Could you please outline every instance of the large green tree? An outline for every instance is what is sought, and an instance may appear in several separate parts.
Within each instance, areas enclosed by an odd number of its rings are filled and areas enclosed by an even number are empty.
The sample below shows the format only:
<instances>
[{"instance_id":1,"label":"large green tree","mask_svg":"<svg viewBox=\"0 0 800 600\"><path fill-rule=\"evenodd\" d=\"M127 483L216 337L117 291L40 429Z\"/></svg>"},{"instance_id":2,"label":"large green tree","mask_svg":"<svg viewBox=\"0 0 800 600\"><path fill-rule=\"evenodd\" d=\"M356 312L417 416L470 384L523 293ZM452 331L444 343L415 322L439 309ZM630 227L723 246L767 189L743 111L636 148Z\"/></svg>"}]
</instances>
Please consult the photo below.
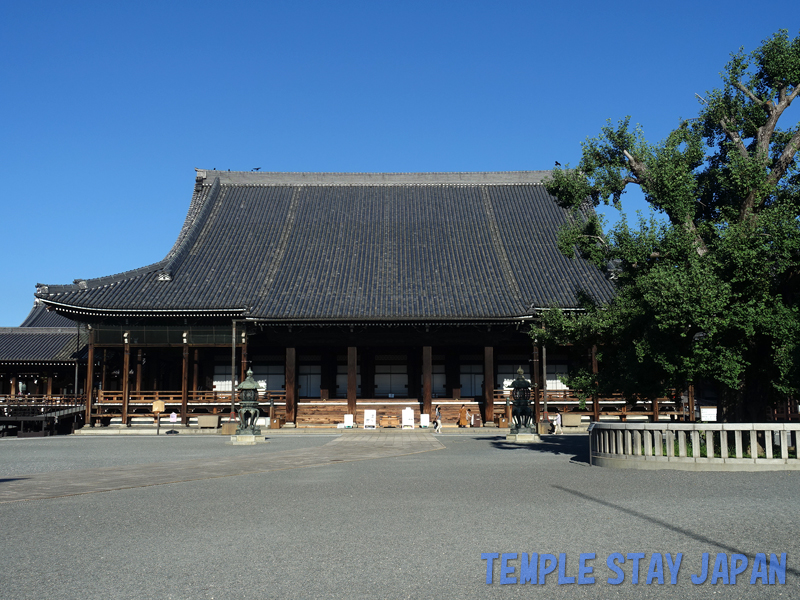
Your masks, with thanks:
<instances>
[{"instance_id":1,"label":"large green tree","mask_svg":"<svg viewBox=\"0 0 800 600\"><path fill-rule=\"evenodd\" d=\"M544 330L533 331L534 335L600 348L601 369L597 379L584 371L573 372L572 384L587 394L621 391L629 398L658 396L701 379L718 389L721 420L763 420L773 404L798 394L800 370L800 176L796 159L800 148L800 123L784 124L796 116L800 103L789 109L800 93L800 36L790 39L787 31L779 31L750 53L741 50L733 55L722 74L723 87L704 94L698 118L684 120L659 144L648 144L640 127L631 128L629 118L603 128L599 137L585 141L579 165L555 170L545 185L561 204L573 211L572 225L561 231L560 248L567 254L580 253L608 272L616 287L616 299L604 305L586 297L585 313L573 317L553 308L543 315ZM627 186L638 186L654 212L633 224L624 219L608 232L590 206L606 203L621 209Z\"/></svg>"}]
</instances>

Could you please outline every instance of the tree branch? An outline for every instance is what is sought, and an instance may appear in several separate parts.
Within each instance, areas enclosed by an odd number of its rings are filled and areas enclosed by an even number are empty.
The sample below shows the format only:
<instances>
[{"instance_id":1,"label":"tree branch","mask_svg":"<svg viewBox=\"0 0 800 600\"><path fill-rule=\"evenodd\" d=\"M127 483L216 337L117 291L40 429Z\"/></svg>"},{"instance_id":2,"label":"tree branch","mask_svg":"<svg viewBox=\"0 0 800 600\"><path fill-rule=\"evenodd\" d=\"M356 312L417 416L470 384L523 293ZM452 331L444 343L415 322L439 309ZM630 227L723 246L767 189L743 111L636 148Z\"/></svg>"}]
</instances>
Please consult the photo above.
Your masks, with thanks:
<instances>
[{"instance_id":1,"label":"tree branch","mask_svg":"<svg viewBox=\"0 0 800 600\"><path fill-rule=\"evenodd\" d=\"M736 147L742 157L746 159L749 155L745 146L740 136L728 128L729 119L724 118L720 120L720 126L730 140Z\"/></svg>"},{"instance_id":2,"label":"tree branch","mask_svg":"<svg viewBox=\"0 0 800 600\"><path fill-rule=\"evenodd\" d=\"M800 129L798 129L786 145L779 158L776 160L768 178L769 184L775 186L783 176L794 157L800 147Z\"/></svg>"},{"instance_id":3,"label":"tree branch","mask_svg":"<svg viewBox=\"0 0 800 600\"><path fill-rule=\"evenodd\" d=\"M629 162L630 169L634 174L638 180L633 182L636 183L641 184L641 181L646 180L647 176L647 168L645 164L639 161L630 154L627 150L623 150L623 154Z\"/></svg>"},{"instance_id":4,"label":"tree branch","mask_svg":"<svg viewBox=\"0 0 800 600\"><path fill-rule=\"evenodd\" d=\"M746 95L754 102L760 105L767 103L765 101L760 99L756 96L747 88L739 81L734 81L734 86L741 91Z\"/></svg>"}]
</instances>

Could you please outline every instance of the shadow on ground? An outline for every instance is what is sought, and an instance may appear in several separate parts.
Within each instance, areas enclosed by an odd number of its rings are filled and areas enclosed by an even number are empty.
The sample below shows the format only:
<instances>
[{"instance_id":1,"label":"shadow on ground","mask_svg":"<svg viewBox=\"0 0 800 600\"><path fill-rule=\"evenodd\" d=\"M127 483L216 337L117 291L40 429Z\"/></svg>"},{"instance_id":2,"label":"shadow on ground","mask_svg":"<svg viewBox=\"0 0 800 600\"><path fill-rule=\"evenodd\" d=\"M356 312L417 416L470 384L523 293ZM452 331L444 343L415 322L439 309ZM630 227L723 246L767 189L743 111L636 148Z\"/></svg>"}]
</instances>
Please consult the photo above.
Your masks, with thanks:
<instances>
[{"instance_id":1,"label":"shadow on ground","mask_svg":"<svg viewBox=\"0 0 800 600\"><path fill-rule=\"evenodd\" d=\"M497 436L489 439L493 447L502 450L529 451L540 453L548 453L556 455L572 455L570 461L589 465L588 435L543 435L541 443L527 444L519 444L511 442L507 442L504 436ZM475 438L479 440L488 438Z\"/></svg>"}]
</instances>

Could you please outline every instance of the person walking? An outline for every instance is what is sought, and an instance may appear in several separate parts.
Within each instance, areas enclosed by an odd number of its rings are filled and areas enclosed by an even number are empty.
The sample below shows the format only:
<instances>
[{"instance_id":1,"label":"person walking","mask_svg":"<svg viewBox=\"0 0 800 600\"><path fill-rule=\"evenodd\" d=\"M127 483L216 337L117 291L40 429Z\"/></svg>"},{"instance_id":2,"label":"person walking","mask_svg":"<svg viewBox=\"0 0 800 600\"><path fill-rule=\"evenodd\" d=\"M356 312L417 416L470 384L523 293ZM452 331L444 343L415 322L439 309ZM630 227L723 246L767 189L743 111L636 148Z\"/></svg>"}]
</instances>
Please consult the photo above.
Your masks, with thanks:
<instances>
[{"instance_id":1,"label":"person walking","mask_svg":"<svg viewBox=\"0 0 800 600\"><path fill-rule=\"evenodd\" d=\"M434 427L435 433L441 433L441 418L442 420L440 408L438 404L435 408L434 417Z\"/></svg>"},{"instance_id":2,"label":"person walking","mask_svg":"<svg viewBox=\"0 0 800 600\"><path fill-rule=\"evenodd\" d=\"M554 434L563 434L562 427L562 417L560 412L556 412L555 418L553 424L554 422Z\"/></svg>"}]
</instances>

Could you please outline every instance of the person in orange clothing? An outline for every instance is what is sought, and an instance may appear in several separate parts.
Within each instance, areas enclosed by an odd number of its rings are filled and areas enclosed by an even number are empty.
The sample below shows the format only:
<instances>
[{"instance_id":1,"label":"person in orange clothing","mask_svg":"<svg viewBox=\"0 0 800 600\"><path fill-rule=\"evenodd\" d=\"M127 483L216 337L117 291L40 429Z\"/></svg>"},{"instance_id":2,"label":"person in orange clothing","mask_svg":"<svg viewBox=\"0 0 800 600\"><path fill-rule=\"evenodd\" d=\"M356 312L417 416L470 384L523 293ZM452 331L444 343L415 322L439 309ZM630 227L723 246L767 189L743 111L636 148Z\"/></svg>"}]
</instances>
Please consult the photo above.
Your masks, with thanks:
<instances>
[{"instance_id":1,"label":"person in orange clothing","mask_svg":"<svg viewBox=\"0 0 800 600\"><path fill-rule=\"evenodd\" d=\"M459 412L458 427L468 427L467 412L466 406L462 404Z\"/></svg>"}]
</instances>

